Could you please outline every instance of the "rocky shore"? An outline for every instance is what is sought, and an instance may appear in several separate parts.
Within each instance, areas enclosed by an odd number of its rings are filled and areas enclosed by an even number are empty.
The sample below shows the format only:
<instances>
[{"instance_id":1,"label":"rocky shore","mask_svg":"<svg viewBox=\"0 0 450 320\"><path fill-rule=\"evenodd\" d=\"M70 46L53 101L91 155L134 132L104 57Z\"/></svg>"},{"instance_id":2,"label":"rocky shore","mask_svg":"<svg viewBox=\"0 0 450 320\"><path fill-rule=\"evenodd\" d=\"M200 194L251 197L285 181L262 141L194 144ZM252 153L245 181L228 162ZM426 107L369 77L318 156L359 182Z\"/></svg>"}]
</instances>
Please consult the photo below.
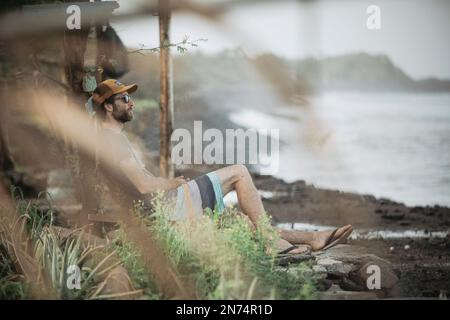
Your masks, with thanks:
<instances>
[{"instance_id":1,"label":"rocky shore","mask_svg":"<svg viewBox=\"0 0 450 320\"><path fill-rule=\"evenodd\" d=\"M377 293L377 297L407 297L432 298L445 297L450 291L450 208L437 206L411 207L386 199L378 199L369 195L361 195L317 188L302 181L287 183L269 176L254 176L255 184L259 190L267 190L268 185L277 197L263 198L265 209L273 215L274 223L287 223L293 225L296 221L313 226L338 226L350 223L355 227L355 234L349 241L350 246L336 247L316 257L318 265L327 268L327 279L332 281L326 298L371 298L361 285L368 276L365 272L368 256L370 261L382 267L383 291ZM348 290L360 292L360 294L348 293Z\"/></svg>"},{"instance_id":2,"label":"rocky shore","mask_svg":"<svg viewBox=\"0 0 450 320\"><path fill-rule=\"evenodd\" d=\"M372 196L318 188L303 181L288 183L271 176L262 176L254 174L253 177L256 187L260 190L265 208L273 216L273 224L290 228L295 227L306 230L320 230L352 223L355 230L347 245L339 245L334 248L307 257L289 258L285 263L311 259L316 265L315 269L322 280L324 293L323 298L330 299L418 298L434 298L445 297L450 291L450 208L438 206L412 207L386 199L378 199ZM382 277L382 290L368 290L364 284L368 277L367 268L372 264L380 265ZM183 170L179 173L191 178L214 168L208 167L196 167L196 169Z\"/></svg>"}]
</instances>

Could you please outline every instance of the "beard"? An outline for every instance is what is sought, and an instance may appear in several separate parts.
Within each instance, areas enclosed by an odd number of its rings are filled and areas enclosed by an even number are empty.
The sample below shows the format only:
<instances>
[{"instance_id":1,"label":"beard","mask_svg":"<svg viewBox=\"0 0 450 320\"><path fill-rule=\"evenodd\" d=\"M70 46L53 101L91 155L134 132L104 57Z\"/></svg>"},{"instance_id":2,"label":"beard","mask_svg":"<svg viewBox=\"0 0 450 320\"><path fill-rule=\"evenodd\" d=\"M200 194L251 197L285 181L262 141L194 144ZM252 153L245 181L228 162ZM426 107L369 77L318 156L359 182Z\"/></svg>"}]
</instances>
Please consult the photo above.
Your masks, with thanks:
<instances>
[{"instance_id":1,"label":"beard","mask_svg":"<svg viewBox=\"0 0 450 320\"><path fill-rule=\"evenodd\" d=\"M133 118L133 111L131 110L122 110L120 111L114 108L113 112L112 113L113 118L122 123L125 123L132 120Z\"/></svg>"}]
</instances>

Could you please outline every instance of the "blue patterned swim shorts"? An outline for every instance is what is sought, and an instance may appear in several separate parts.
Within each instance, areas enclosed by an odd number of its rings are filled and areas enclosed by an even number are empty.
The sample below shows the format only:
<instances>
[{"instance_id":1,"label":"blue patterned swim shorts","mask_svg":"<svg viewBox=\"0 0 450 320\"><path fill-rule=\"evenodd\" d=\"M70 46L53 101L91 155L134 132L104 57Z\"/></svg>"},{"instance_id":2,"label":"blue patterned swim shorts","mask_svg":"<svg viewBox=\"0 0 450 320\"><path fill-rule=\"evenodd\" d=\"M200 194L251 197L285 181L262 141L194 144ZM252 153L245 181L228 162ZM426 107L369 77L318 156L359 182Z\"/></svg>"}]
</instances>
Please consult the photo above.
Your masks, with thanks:
<instances>
[{"instance_id":1,"label":"blue patterned swim shorts","mask_svg":"<svg viewBox=\"0 0 450 320\"><path fill-rule=\"evenodd\" d=\"M215 172L210 172L210 173L200 176L177 188L176 193L172 195L176 198L175 210L170 219L179 220L185 219L190 216L193 217L198 217L203 215L204 210L208 208L215 211L219 214L222 214L225 208L223 197L222 185L218 176Z\"/></svg>"}]
</instances>

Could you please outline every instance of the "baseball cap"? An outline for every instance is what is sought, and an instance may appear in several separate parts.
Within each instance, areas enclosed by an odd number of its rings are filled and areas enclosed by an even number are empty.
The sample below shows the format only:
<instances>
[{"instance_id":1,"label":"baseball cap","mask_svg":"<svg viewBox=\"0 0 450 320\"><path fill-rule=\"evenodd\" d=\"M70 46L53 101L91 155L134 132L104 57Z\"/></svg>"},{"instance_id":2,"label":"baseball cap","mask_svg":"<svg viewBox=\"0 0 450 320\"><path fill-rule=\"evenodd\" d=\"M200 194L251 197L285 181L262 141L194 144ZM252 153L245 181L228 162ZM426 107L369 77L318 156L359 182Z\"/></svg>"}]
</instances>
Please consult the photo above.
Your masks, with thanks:
<instances>
[{"instance_id":1,"label":"baseball cap","mask_svg":"<svg viewBox=\"0 0 450 320\"><path fill-rule=\"evenodd\" d=\"M108 79L98 84L96 88L93 93L93 102L99 105L103 103L107 99L113 95L125 92L132 93L136 91L139 85L136 84L126 85L117 80L113 79Z\"/></svg>"},{"instance_id":2,"label":"baseball cap","mask_svg":"<svg viewBox=\"0 0 450 320\"><path fill-rule=\"evenodd\" d=\"M126 85L115 79L108 79L98 84L94 91L92 96L88 100L86 104L86 108L89 114L92 116L95 114L95 109L99 107L102 103L113 95L125 92L131 93L135 92L138 88L137 84Z\"/></svg>"}]
</instances>

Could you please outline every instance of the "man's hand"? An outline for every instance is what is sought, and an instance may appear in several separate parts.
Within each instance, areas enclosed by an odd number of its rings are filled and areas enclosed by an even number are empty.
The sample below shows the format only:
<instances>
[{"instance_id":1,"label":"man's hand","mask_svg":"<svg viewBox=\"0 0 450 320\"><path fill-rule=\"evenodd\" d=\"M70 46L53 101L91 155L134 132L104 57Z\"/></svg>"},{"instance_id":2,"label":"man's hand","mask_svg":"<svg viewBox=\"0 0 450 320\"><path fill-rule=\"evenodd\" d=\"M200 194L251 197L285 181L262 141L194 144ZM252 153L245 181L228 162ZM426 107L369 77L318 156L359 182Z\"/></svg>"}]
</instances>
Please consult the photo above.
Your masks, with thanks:
<instances>
[{"instance_id":1,"label":"man's hand","mask_svg":"<svg viewBox=\"0 0 450 320\"><path fill-rule=\"evenodd\" d=\"M183 176L179 176L171 180L175 181L174 182L176 186L177 187L188 182L190 180L188 179L187 179Z\"/></svg>"}]
</instances>

